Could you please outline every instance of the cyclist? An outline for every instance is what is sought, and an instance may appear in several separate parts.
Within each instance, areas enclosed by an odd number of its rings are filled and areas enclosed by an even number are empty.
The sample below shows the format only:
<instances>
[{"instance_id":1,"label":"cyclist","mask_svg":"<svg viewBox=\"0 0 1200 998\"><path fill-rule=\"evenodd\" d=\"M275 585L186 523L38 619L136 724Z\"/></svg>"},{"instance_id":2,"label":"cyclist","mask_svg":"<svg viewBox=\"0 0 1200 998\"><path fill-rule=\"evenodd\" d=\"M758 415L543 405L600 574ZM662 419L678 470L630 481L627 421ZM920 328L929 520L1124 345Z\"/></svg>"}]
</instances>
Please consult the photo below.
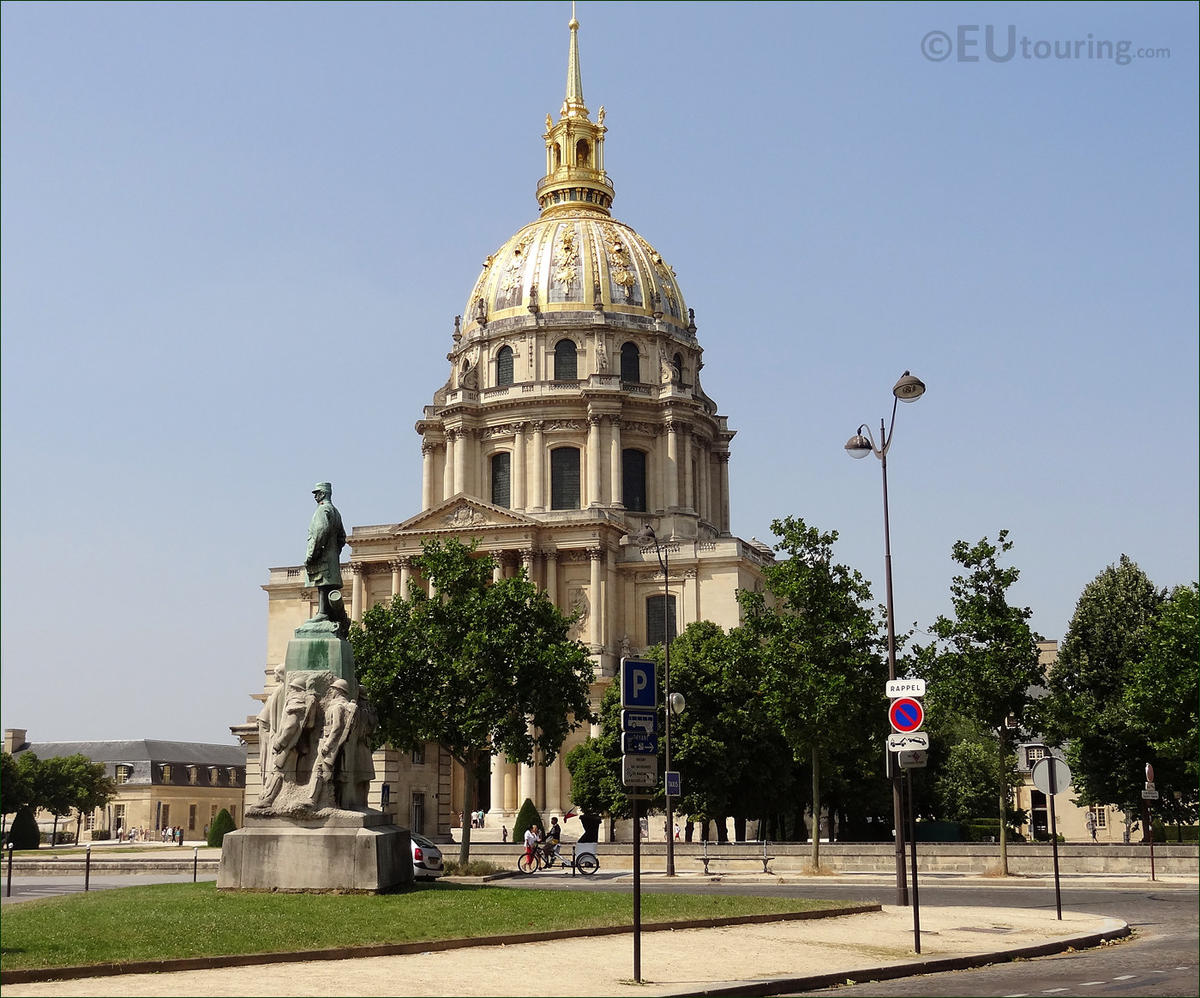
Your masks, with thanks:
<instances>
[{"instance_id":1,"label":"cyclist","mask_svg":"<svg viewBox=\"0 0 1200 998\"><path fill-rule=\"evenodd\" d=\"M540 839L538 826L536 824L530 826L524 834L524 843L526 854L526 859L531 865L534 861L534 854L539 846Z\"/></svg>"},{"instance_id":2,"label":"cyclist","mask_svg":"<svg viewBox=\"0 0 1200 998\"><path fill-rule=\"evenodd\" d=\"M552 865L559 855L559 846L561 838L561 828L556 817L552 817L551 824L546 831L543 849L547 866Z\"/></svg>"}]
</instances>

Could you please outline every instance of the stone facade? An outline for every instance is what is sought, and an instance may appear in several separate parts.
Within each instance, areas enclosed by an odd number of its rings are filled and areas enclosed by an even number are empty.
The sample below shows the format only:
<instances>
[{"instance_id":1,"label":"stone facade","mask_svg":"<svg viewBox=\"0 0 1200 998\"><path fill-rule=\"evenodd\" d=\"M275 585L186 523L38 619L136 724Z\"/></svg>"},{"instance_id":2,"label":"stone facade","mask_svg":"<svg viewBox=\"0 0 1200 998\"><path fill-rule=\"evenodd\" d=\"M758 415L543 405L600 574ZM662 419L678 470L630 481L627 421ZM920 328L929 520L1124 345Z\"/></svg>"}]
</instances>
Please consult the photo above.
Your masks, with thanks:
<instances>
[{"instance_id":1,"label":"stone facade","mask_svg":"<svg viewBox=\"0 0 1200 998\"><path fill-rule=\"evenodd\" d=\"M348 536L351 558L343 573L353 620L368 607L425 583L413 571L425 540L456 537L497 558L497 578L523 571L566 612L580 615L574 636L587 645L596 666L592 694L596 706L623 658L660 641L671 619L677 631L702 618L730 628L740 622L736 590L760 588L770 549L732 536L730 523L729 464L733 432L701 386L702 353L693 312L687 308L674 271L642 236L610 215L613 187L603 167L604 111L593 121L582 97L576 22L571 22L567 94L558 121L546 119L546 173L537 186L541 215L488 257L450 334L449 375L416 424L422 455L422 510L401 521L353 528ZM378 753L371 804L378 807L386 783L395 820L405 824L419 794L436 814L425 833L445 836L463 808L463 774L430 744L420 765L395 752ZM560 756L549 765L517 766L497 757L477 796L491 823L510 822L525 797L534 801L546 820L571 808L570 779ZM317 596L298 567L272 568L268 584L268 651L266 697L292 631L314 614ZM662 546L641 548L630 539L648 523ZM251 747L247 794L258 793L257 748ZM591 734L586 728L573 734L562 753ZM244 726L234 729L251 744L255 732Z\"/></svg>"},{"instance_id":2,"label":"stone facade","mask_svg":"<svg viewBox=\"0 0 1200 998\"><path fill-rule=\"evenodd\" d=\"M3 748L15 756L31 750L41 759L81 754L94 762L105 764L106 773L118 784L118 797L107 807L82 816L80 840L91 841L93 830L105 830L115 837L119 825L127 835L132 828L143 830L151 839L158 838L163 827L182 826L188 840L199 840L220 810L225 807L240 827L243 820L243 799L246 783L246 750L242 746L149 739L29 743L26 729L6 729ZM40 828L49 834L53 825L53 815L39 811L36 816ZM57 822L59 830L75 829L75 812Z\"/></svg>"}]
</instances>

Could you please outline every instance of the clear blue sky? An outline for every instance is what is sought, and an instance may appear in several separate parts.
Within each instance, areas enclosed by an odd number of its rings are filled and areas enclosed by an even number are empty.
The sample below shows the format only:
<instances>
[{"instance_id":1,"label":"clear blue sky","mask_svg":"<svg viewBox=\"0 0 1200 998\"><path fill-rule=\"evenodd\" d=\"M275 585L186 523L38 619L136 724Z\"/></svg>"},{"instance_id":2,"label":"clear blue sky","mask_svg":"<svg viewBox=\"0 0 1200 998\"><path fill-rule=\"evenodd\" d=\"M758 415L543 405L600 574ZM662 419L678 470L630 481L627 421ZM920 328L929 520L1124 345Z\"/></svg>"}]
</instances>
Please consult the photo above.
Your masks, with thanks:
<instances>
[{"instance_id":1,"label":"clear blue sky","mask_svg":"<svg viewBox=\"0 0 1200 998\"><path fill-rule=\"evenodd\" d=\"M330 479L348 524L398 522L420 509L420 454L413 424L446 375L451 330L486 256L535 215L544 119L564 97L569 5L494 2L441 4L3 4L2 25L3 719L38 740L144 736L229 741L228 726L255 712L265 664L267 568L301 560L314 479ZM889 464L897 615L901 626L948 611L951 543L1011 529L1021 580L1013 593L1045 636L1061 637L1083 585L1126 552L1162 587L1198 577L1197 352L1197 5L1187 4L784 5L583 2L578 9L584 92L592 111L605 104L615 215L638 229L676 270L705 348L704 386L736 430L731 471L734 532L769 539L771 519L791 513L841 534L837 555L871 579L882 602L882 505L878 462L851 462L841 448L858 425L889 414L893 381L909 368L929 385L925 398L901 410ZM1130 60L1088 56L1087 42L1129 42ZM1058 42L1080 58L1038 57Z\"/></svg>"}]
</instances>

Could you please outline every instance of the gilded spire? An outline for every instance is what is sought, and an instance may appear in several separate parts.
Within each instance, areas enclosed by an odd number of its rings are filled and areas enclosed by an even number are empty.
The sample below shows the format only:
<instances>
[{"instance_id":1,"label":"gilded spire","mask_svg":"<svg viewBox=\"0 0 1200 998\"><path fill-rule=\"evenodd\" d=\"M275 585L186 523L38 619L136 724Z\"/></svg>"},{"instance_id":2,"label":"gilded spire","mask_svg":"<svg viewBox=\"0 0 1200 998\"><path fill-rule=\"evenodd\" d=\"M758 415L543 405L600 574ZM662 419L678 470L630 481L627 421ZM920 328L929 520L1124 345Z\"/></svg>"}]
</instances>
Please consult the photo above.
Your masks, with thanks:
<instances>
[{"instance_id":1,"label":"gilded spire","mask_svg":"<svg viewBox=\"0 0 1200 998\"><path fill-rule=\"evenodd\" d=\"M592 210L608 215L613 196L613 188L604 169L603 147L606 130L603 107L595 124L589 120L589 112L584 102L578 48L578 23L573 12L569 25L570 34L566 94L557 123L547 114L544 136L546 152L546 174L538 184L537 197L543 213L565 210Z\"/></svg>"},{"instance_id":2,"label":"gilded spire","mask_svg":"<svg viewBox=\"0 0 1200 998\"><path fill-rule=\"evenodd\" d=\"M573 4L572 18L569 23L570 35L566 95L562 110L562 116L580 116L586 119L588 114L584 101L578 51L578 31L579 23L575 17Z\"/></svg>"}]
</instances>

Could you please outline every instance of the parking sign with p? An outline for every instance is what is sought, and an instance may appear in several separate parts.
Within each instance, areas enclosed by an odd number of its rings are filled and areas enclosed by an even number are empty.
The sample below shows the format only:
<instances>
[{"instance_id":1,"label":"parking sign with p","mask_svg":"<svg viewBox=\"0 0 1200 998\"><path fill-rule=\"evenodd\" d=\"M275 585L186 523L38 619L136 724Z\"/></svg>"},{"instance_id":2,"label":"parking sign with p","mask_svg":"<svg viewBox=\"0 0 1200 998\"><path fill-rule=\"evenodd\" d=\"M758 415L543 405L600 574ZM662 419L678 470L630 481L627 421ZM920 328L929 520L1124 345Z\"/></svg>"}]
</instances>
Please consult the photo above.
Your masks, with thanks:
<instances>
[{"instance_id":1,"label":"parking sign with p","mask_svg":"<svg viewBox=\"0 0 1200 998\"><path fill-rule=\"evenodd\" d=\"M621 664L621 707L628 708L652 709L657 707L657 691L655 665L652 661L623 658Z\"/></svg>"}]
</instances>

